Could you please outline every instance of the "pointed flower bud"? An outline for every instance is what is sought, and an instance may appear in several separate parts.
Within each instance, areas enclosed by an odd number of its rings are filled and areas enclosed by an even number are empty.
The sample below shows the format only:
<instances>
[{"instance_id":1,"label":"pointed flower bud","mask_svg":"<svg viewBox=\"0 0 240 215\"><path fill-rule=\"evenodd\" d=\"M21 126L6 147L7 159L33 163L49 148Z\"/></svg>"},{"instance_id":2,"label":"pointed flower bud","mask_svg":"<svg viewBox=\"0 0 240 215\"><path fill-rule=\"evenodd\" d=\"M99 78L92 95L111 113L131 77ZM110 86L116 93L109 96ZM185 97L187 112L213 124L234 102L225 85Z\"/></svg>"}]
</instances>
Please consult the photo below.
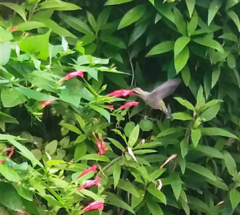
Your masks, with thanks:
<instances>
[{"instance_id":1,"label":"pointed flower bud","mask_svg":"<svg viewBox=\"0 0 240 215\"><path fill-rule=\"evenodd\" d=\"M40 105L43 109L44 108L50 104L54 102L54 100L50 100L46 101L42 101L39 103L39 107Z\"/></svg>"},{"instance_id":2,"label":"pointed flower bud","mask_svg":"<svg viewBox=\"0 0 240 215\"><path fill-rule=\"evenodd\" d=\"M109 94L108 95L108 96L113 97L125 97L129 95L133 95L132 96L134 95L133 90L134 89L130 90L117 90Z\"/></svg>"},{"instance_id":3,"label":"pointed flower bud","mask_svg":"<svg viewBox=\"0 0 240 215\"><path fill-rule=\"evenodd\" d=\"M97 172L96 168L98 167L94 164L93 166L83 171L75 180L77 180L83 176L89 173L89 172L93 172L96 173Z\"/></svg>"},{"instance_id":4,"label":"pointed flower bud","mask_svg":"<svg viewBox=\"0 0 240 215\"><path fill-rule=\"evenodd\" d=\"M61 79L59 82L62 82L71 78L79 76L79 77L83 77L84 76L83 73L85 71L81 70L79 71L75 71L71 72Z\"/></svg>"},{"instance_id":5,"label":"pointed flower bud","mask_svg":"<svg viewBox=\"0 0 240 215\"><path fill-rule=\"evenodd\" d=\"M134 106L138 106L139 102L127 102L127 103L121 106L120 109L122 110L128 107Z\"/></svg>"},{"instance_id":6,"label":"pointed flower bud","mask_svg":"<svg viewBox=\"0 0 240 215\"><path fill-rule=\"evenodd\" d=\"M84 185L80 186L77 190L86 189L87 188L95 185L100 186L99 180L100 182L100 177L98 176L97 175L96 179L87 181Z\"/></svg>"},{"instance_id":7,"label":"pointed flower bud","mask_svg":"<svg viewBox=\"0 0 240 215\"><path fill-rule=\"evenodd\" d=\"M94 201L92 202L86 206L83 210L84 212L92 210L98 210L96 209L103 210L104 208L104 203L99 201Z\"/></svg>"}]
</instances>

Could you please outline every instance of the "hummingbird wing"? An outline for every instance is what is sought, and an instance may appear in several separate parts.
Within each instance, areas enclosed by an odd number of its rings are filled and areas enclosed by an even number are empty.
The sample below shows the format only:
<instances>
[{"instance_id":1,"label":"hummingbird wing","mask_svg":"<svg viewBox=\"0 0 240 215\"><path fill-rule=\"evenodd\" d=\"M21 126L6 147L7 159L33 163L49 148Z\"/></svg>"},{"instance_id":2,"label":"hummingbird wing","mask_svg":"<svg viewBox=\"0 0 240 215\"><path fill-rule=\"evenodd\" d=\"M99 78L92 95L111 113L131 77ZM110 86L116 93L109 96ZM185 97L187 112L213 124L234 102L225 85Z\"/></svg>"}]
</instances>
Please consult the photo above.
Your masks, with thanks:
<instances>
[{"instance_id":1,"label":"hummingbird wing","mask_svg":"<svg viewBox=\"0 0 240 215\"><path fill-rule=\"evenodd\" d=\"M156 88L149 94L149 97L151 97L151 99L157 101L161 100L165 98L174 92L178 86L181 82L181 80L177 78L169 80Z\"/></svg>"}]
</instances>

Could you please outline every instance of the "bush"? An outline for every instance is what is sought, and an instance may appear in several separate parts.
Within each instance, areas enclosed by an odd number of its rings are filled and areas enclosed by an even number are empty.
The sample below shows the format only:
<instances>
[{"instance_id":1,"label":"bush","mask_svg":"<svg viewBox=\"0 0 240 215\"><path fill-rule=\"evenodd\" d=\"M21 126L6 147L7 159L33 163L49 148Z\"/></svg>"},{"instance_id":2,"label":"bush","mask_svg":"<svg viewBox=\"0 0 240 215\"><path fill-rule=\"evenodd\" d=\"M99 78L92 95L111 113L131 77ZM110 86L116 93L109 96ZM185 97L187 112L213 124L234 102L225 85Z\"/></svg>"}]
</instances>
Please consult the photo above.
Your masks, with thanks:
<instances>
[{"instance_id":1,"label":"bush","mask_svg":"<svg viewBox=\"0 0 240 215\"><path fill-rule=\"evenodd\" d=\"M112 0L95 2L83 1L78 6L65 2L52 0L43 2L27 1L20 6L16 4L1 3L16 13L5 22L0 21L1 109L1 122L2 136L0 172L2 176L0 194L2 209L5 214L26 211L32 214L80 214L90 209L103 209L103 202L106 203L103 214L207 214L233 214L239 212L239 176L238 172L239 158L237 145L239 136L239 115L238 106L240 81L238 60L239 2L230 0L225 2L220 0L208 1L134 1ZM182 77L183 82L171 98L166 100L172 106L174 122L169 120L157 110L151 111L141 102L136 104L131 88L139 86L145 89L176 76ZM115 89L126 89L119 94L131 95L127 99L116 96ZM123 105L126 100L130 106L138 106L125 109ZM98 210L94 210L88 214L99 214ZM21 155L13 154L15 147ZM97 171L97 177L92 178ZM95 202L86 207L91 201Z\"/></svg>"}]
</instances>

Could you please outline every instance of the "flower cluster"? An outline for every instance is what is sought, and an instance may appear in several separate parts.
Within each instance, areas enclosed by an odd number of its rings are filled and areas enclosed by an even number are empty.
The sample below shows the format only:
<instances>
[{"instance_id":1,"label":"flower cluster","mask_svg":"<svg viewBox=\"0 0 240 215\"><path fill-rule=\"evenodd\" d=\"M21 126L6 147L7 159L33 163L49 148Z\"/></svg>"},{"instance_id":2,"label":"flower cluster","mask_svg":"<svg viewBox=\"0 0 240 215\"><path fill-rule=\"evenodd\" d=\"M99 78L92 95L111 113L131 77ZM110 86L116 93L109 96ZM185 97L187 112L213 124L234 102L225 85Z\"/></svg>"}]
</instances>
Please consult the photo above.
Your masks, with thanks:
<instances>
[{"instance_id":1,"label":"flower cluster","mask_svg":"<svg viewBox=\"0 0 240 215\"><path fill-rule=\"evenodd\" d=\"M93 201L84 208L83 211L84 212L92 210L98 210L96 209L103 210L104 208L104 203L99 201ZM95 185L100 186L99 180L100 182L100 177L98 176L93 180L89 180L86 182L81 186L77 188L77 191L88 188ZM79 179L90 172L92 172L96 173L97 171L96 167L98 166L94 165L93 166L83 171L75 180L75 181Z\"/></svg>"},{"instance_id":2,"label":"flower cluster","mask_svg":"<svg viewBox=\"0 0 240 215\"><path fill-rule=\"evenodd\" d=\"M108 95L108 96L113 97L125 97L129 95L132 96L134 95L133 88L132 90L128 90L124 89L122 90L116 90L109 94ZM122 110L128 107L137 106L138 106L139 103L137 102L132 101L134 102L128 102L121 106L119 109ZM112 105L104 105L109 108L111 112L112 112L112 111L114 108L114 106Z\"/></svg>"},{"instance_id":3,"label":"flower cluster","mask_svg":"<svg viewBox=\"0 0 240 215\"><path fill-rule=\"evenodd\" d=\"M98 135L99 141L97 138L94 132L92 133L95 139L97 148L98 148L98 152L99 150L98 154L101 155L105 154L108 149L106 146L106 144L104 140L103 139L102 134L99 133Z\"/></svg>"}]
</instances>

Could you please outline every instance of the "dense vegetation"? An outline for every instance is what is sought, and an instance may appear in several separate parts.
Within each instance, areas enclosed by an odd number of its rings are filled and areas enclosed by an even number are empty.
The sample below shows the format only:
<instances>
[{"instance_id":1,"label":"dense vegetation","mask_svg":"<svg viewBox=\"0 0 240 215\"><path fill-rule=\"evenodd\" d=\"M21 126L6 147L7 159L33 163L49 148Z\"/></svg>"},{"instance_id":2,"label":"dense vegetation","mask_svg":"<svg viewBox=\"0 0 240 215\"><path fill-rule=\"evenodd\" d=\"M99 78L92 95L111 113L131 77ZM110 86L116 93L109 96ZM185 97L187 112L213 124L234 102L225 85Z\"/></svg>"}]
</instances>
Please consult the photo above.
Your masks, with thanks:
<instances>
[{"instance_id":1,"label":"dense vegetation","mask_svg":"<svg viewBox=\"0 0 240 215\"><path fill-rule=\"evenodd\" d=\"M27 0L19 2L9 1L0 3L0 55L0 87L1 99L0 122L0 208L1 214L58 214L125 215L129 214L146 215L204 214L213 215L240 214L240 176L238 172L240 160L239 150L240 124L240 92L239 60L240 4L239 0L175 0L151 0L147 1L121 0L91 1ZM149 91L159 84L175 77L182 78L182 83L173 94L164 101L171 106L174 120L170 121L160 110L152 110L133 94L132 89L137 86Z\"/></svg>"}]
</instances>

